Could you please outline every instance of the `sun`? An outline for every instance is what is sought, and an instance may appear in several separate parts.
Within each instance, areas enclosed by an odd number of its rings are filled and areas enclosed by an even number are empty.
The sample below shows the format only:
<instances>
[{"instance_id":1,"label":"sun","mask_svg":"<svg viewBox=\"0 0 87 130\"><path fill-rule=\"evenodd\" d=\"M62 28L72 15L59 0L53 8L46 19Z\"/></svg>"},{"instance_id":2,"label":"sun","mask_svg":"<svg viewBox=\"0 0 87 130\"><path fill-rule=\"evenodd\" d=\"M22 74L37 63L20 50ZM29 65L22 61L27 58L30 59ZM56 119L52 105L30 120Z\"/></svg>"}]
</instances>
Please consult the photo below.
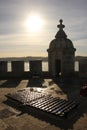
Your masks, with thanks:
<instances>
[{"instance_id":1,"label":"sun","mask_svg":"<svg viewBox=\"0 0 87 130\"><path fill-rule=\"evenodd\" d=\"M28 30L32 32L36 32L40 30L43 25L43 21L40 16L36 15L32 14L34 15L30 15L27 19L25 24Z\"/></svg>"}]
</instances>

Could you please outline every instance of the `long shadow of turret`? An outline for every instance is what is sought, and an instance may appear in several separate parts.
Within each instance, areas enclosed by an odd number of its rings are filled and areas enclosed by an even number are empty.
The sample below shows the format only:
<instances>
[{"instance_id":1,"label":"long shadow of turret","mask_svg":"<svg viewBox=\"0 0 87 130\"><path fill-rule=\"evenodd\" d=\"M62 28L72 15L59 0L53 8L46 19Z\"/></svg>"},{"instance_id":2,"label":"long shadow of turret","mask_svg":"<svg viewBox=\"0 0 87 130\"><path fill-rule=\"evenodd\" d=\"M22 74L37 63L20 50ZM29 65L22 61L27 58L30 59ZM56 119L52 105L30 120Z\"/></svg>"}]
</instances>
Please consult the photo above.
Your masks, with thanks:
<instances>
[{"instance_id":1,"label":"long shadow of turret","mask_svg":"<svg viewBox=\"0 0 87 130\"><path fill-rule=\"evenodd\" d=\"M58 86L62 91L62 92L66 94L68 99L73 97L76 96L76 97L79 96L81 87L81 84L79 78L69 77L57 77L53 79L54 83L56 83Z\"/></svg>"}]
</instances>

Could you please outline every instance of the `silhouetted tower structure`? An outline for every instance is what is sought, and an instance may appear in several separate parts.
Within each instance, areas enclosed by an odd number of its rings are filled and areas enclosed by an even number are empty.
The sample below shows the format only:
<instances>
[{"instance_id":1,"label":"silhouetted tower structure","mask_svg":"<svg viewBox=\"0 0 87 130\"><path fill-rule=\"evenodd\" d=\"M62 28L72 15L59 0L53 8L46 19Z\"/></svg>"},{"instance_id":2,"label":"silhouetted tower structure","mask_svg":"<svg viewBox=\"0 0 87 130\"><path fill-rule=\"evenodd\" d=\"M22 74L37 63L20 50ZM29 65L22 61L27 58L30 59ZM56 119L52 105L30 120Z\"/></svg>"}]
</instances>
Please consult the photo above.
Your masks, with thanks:
<instances>
[{"instance_id":1,"label":"silhouetted tower structure","mask_svg":"<svg viewBox=\"0 0 87 130\"><path fill-rule=\"evenodd\" d=\"M76 49L75 49L71 40L67 38L67 36L63 29L66 26L62 24L63 20L58 21L61 23L57 26L59 29L59 30L56 35L55 37L56 38L52 40L47 51L48 51L48 58L49 70L50 74L54 75L52 76L61 75L68 75L73 73L74 71L74 65L75 53Z\"/></svg>"}]
</instances>

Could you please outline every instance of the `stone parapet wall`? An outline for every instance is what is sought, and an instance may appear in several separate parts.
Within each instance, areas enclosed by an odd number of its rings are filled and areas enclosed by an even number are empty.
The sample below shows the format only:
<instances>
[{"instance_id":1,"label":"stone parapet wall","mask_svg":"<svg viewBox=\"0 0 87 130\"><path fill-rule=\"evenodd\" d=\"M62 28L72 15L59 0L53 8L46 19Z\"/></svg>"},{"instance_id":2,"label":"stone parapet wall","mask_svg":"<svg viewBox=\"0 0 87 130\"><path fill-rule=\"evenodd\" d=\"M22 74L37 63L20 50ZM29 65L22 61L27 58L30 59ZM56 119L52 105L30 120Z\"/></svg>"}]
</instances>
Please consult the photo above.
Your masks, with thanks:
<instances>
[{"instance_id":1,"label":"stone parapet wall","mask_svg":"<svg viewBox=\"0 0 87 130\"><path fill-rule=\"evenodd\" d=\"M0 61L0 75L7 72L7 61Z\"/></svg>"},{"instance_id":2,"label":"stone parapet wall","mask_svg":"<svg viewBox=\"0 0 87 130\"><path fill-rule=\"evenodd\" d=\"M34 77L38 77L38 76L42 77L46 76L44 77L51 77L51 76L48 71L43 71L42 68L42 61L40 60L32 60L34 61L30 61L28 62L30 67L29 70L30 71L25 71L24 67L25 61L11 61L11 63L10 67L11 67L9 72L8 69L9 71L8 65L9 61L0 61L0 79L13 78L21 78L25 79Z\"/></svg>"}]
</instances>

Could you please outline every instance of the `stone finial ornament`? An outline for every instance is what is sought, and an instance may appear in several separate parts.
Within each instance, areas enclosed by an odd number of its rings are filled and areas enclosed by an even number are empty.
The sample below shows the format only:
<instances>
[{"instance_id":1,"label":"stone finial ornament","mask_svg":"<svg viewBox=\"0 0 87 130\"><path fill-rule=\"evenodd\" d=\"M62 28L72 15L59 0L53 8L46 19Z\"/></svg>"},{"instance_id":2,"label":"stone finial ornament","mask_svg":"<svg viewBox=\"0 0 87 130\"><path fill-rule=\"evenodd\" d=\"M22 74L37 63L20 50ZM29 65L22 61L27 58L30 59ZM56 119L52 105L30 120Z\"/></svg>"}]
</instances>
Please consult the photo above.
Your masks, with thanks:
<instances>
[{"instance_id":1,"label":"stone finial ornament","mask_svg":"<svg viewBox=\"0 0 87 130\"><path fill-rule=\"evenodd\" d=\"M65 25L61 24L64 22L63 21L62 19L59 20L60 24L61 25L57 25L57 26L60 30L64 30L62 29L65 28Z\"/></svg>"}]
</instances>

